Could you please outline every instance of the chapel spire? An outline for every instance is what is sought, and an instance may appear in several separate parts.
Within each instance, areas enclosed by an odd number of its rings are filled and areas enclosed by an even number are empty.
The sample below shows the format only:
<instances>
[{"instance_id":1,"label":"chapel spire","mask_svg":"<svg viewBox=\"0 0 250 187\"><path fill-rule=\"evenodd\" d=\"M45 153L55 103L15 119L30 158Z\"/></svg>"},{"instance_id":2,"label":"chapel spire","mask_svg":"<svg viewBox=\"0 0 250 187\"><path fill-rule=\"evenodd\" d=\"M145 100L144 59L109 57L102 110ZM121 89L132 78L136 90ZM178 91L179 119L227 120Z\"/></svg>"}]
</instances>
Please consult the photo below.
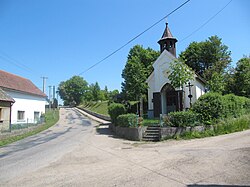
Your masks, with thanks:
<instances>
[{"instance_id":1,"label":"chapel spire","mask_svg":"<svg viewBox=\"0 0 250 187\"><path fill-rule=\"evenodd\" d=\"M160 46L160 49L161 53L166 49L168 51L174 56L176 57L176 45L177 39L174 37L173 36L168 26L168 23L166 23L166 27L163 34L161 38L158 42Z\"/></svg>"}]
</instances>

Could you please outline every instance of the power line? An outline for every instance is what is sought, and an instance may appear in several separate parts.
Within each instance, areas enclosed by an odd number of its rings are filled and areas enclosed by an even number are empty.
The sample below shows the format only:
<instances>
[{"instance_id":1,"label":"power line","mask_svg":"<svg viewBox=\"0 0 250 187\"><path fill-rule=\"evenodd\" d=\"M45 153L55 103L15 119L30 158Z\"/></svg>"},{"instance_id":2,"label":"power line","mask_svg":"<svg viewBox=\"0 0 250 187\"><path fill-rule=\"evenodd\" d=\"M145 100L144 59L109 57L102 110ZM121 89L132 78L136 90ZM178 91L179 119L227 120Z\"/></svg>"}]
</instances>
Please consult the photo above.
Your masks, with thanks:
<instances>
[{"instance_id":1,"label":"power line","mask_svg":"<svg viewBox=\"0 0 250 187\"><path fill-rule=\"evenodd\" d=\"M152 28L165 19L179 9L189 2L191 0L188 0L186 1L182 4L176 8L168 14L152 25L136 36L120 47L105 57L101 60L91 66L82 72L78 74L80 75L87 72L88 71L96 66L110 57L122 49L129 44L142 35Z\"/></svg>"},{"instance_id":2,"label":"power line","mask_svg":"<svg viewBox=\"0 0 250 187\"><path fill-rule=\"evenodd\" d=\"M213 19L227 7L233 0L230 0L226 5L215 14L211 17L203 24L195 30L190 34L179 41L180 42L184 41L185 40L197 32L201 29Z\"/></svg>"},{"instance_id":3,"label":"power line","mask_svg":"<svg viewBox=\"0 0 250 187\"><path fill-rule=\"evenodd\" d=\"M15 59L14 58L9 56L9 55L2 51L0 51L0 58L7 62L8 62L17 67L26 71L31 72L33 71L30 69L30 68L23 64L19 61Z\"/></svg>"}]
</instances>

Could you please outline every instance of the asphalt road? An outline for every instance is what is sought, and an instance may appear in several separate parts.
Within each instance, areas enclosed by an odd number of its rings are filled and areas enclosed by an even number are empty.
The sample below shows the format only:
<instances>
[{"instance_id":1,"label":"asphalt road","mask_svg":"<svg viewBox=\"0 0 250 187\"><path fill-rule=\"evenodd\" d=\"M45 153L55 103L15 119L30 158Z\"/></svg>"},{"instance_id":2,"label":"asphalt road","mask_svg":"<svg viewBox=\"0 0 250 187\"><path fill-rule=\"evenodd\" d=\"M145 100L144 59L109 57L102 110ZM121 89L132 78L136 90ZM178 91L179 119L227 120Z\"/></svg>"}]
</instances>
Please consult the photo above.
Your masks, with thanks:
<instances>
[{"instance_id":1,"label":"asphalt road","mask_svg":"<svg viewBox=\"0 0 250 187\"><path fill-rule=\"evenodd\" d=\"M60 113L61 117L58 124L44 132L0 149L0 186L191 186L246 186L250 185L250 131L246 131L222 136L185 141L169 141L154 143L133 142L113 137L105 125L96 128L97 123L87 119L77 112L71 109L62 109Z\"/></svg>"}]
</instances>

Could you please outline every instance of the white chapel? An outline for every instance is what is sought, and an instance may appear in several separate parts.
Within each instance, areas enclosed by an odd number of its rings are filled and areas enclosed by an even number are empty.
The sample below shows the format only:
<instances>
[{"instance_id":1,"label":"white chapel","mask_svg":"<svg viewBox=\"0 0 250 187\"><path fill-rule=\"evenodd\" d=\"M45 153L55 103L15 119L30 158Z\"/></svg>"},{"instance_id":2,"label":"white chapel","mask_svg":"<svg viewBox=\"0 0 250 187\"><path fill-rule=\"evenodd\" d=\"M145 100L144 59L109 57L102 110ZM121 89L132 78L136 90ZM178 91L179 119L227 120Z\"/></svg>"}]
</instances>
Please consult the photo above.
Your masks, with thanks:
<instances>
[{"instance_id":1,"label":"white chapel","mask_svg":"<svg viewBox=\"0 0 250 187\"><path fill-rule=\"evenodd\" d=\"M205 93L205 81L199 76L195 73L192 81L191 79L188 84L183 86L184 90L178 89L173 87L168 77L171 72L170 63L177 60L176 55L176 47L177 39L173 37L168 26L168 23L166 23L166 27L163 34L161 38L158 42L160 46L160 50L161 54L153 64L153 71L150 75L147 80L148 88L148 118L158 117L162 114L167 114L174 111L182 111L188 109L199 97Z\"/></svg>"}]
</instances>

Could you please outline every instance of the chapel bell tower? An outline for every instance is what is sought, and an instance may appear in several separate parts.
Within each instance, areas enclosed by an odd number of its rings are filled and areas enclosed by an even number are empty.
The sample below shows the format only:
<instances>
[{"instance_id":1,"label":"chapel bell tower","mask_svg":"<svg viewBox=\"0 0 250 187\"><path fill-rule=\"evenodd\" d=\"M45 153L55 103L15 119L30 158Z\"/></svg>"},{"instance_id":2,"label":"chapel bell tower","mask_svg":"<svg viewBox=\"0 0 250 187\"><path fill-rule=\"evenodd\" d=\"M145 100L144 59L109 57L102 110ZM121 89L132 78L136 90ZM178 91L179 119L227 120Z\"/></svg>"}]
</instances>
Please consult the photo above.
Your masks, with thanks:
<instances>
[{"instance_id":1,"label":"chapel bell tower","mask_svg":"<svg viewBox=\"0 0 250 187\"><path fill-rule=\"evenodd\" d=\"M166 23L166 27L163 34L161 38L158 42L160 46L160 49L161 53L166 49L168 51L174 56L176 57L176 45L177 39L173 37L173 36L170 31L168 27L168 23Z\"/></svg>"}]
</instances>

